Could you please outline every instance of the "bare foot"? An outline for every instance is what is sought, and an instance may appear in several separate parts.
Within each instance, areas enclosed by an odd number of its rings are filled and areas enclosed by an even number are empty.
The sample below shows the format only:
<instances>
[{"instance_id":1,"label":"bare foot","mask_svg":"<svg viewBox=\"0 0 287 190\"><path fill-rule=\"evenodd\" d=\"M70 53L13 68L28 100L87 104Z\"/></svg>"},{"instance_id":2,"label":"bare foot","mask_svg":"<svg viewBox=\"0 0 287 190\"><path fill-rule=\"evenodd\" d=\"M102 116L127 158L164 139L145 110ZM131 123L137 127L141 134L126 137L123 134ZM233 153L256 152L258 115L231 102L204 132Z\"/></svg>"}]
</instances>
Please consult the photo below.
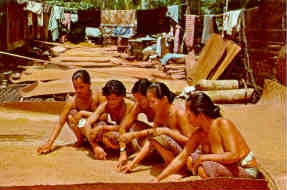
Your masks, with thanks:
<instances>
[{"instance_id":1,"label":"bare foot","mask_svg":"<svg viewBox=\"0 0 287 190\"><path fill-rule=\"evenodd\" d=\"M95 159L100 160L106 160L106 157L107 155L103 148L102 148L98 146L94 148L94 155Z\"/></svg>"}]
</instances>

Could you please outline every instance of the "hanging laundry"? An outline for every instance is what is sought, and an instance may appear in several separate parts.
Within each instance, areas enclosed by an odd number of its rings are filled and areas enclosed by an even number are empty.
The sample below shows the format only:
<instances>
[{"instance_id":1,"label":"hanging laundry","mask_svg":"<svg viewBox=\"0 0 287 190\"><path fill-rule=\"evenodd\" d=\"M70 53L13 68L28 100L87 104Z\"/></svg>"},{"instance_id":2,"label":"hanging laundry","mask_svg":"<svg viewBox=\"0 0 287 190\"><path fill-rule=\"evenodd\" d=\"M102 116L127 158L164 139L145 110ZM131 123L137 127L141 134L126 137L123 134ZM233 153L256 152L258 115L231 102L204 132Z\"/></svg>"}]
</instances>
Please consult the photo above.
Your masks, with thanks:
<instances>
[{"instance_id":1,"label":"hanging laundry","mask_svg":"<svg viewBox=\"0 0 287 190\"><path fill-rule=\"evenodd\" d=\"M187 48L187 49L191 49L193 47L194 39L195 22L196 16L194 15L186 15L185 22L185 34L184 41Z\"/></svg>"},{"instance_id":2,"label":"hanging laundry","mask_svg":"<svg viewBox=\"0 0 287 190\"><path fill-rule=\"evenodd\" d=\"M172 6L168 6L168 8L166 16L170 17L171 18L177 23L179 22L179 7L178 5L174 5Z\"/></svg>"},{"instance_id":3,"label":"hanging laundry","mask_svg":"<svg viewBox=\"0 0 287 190\"><path fill-rule=\"evenodd\" d=\"M28 2L28 0L17 0L18 5L19 4L23 4Z\"/></svg>"},{"instance_id":4,"label":"hanging laundry","mask_svg":"<svg viewBox=\"0 0 287 190\"><path fill-rule=\"evenodd\" d=\"M51 6L47 4L43 4L43 13L47 13L50 14L52 7Z\"/></svg>"},{"instance_id":5,"label":"hanging laundry","mask_svg":"<svg viewBox=\"0 0 287 190\"><path fill-rule=\"evenodd\" d=\"M237 32L241 31L240 30L240 16L241 10L238 10L234 11L230 11L224 14L223 17L223 29L228 35L232 35L232 31L235 30Z\"/></svg>"},{"instance_id":6,"label":"hanging laundry","mask_svg":"<svg viewBox=\"0 0 287 190\"><path fill-rule=\"evenodd\" d=\"M33 12L33 13L37 14L37 22L39 26L43 26L43 8L42 3L40 3L32 1L28 1L26 7L25 6L24 10Z\"/></svg>"},{"instance_id":7,"label":"hanging laundry","mask_svg":"<svg viewBox=\"0 0 287 190\"><path fill-rule=\"evenodd\" d=\"M43 4L43 23L44 25L42 29L42 33L41 36L42 34L41 40L46 41L50 40L49 39L49 33L48 28L50 15L52 7L51 6L47 4Z\"/></svg>"},{"instance_id":8,"label":"hanging laundry","mask_svg":"<svg viewBox=\"0 0 287 190\"><path fill-rule=\"evenodd\" d=\"M211 15L204 15L203 24L203 29L202 33L201 42L202 44L206 44L205 43L209 38L212 33L215 33L215 28L214 17Z\"/></svg>"},{"instance_id":9,"label":"hanging laundry","mask_svg":"<svg viewBox=\"0 0 287 190\"><path fill-rule=\"evenodd\" d=\"M51 31L52 35L52 41L56 41L59 37L59 31L58 26L60 21L61 22L64 18L64 8L62 7L57 6L53 6L51 12L50 18L49 21L48 30Z\"/></svg>"},{"instance_id":10,"label":"hanging laundry","mask_svg":"<svg viewBox=\"0 0 287 190\"><path fill-rule=\"evenodd\" d=\"M136 17L136 12L133 10L102 10L101 15L101 24L104 25L117 25L132 26L136 26L137 22Z\"/></svg>"},{"instance_id":11,"label":"hanging laundry","mask_svg":"<svg viewBox=\"0 0 287 190\"><path fill-rule=\"evenodd\" d=\"M114 26L101 26L102 33L104 37L113 36L114 30Z\"/></svg>"},{"instance_id":12,"label":"hanging laundry","mask_svg":"<svg viewBox=\"0 0 287 190\"><path fill-rule=\"evenodd\" d=\"M76 13L72 13L71 16L71 22L74 23L78 22L78 14Z\"/></svg>"},{"instance_id":13,"label":"hanging laundry","mask_svg":"<svg viewBox=\"0 0 287 190\"><path fill-rule=\"evenodd\" d=\"M68 30L70 30L71 22L71 13L65 13L65 20L61 23L66 27L67 27Z\"/></svg>"},{"instance_id":14,"label":"hanging laundry","mask_svg":"<svg viewBox=\"0 0 287 190\"><path fill-rule=\"evenodd\" d=\"M113 35L116 36L118 36L128 38L132 37L134 34L133 28L128 26L115 26Z\"/></svg>"},{"instance_id":15,"label":"hanging laundry","mask_svg":"<svg viewBox=\"0 0 287 190\"><path fill-rule=\"evenodd\" d=\"M102 34L100 30L100 29L92 27L86 27L85 30L86 36L91 37L95 37L96 38L101 36Z\"/></svg>"},{"instance_id":16,"label":"hanging laundry","mask_svg":"<svg viewBox=\"0 0 287 190\"><path fill-rule=\"evenodd\" d=\"M181 45L182 34L183 30L182 27L180 25L176 25L175 33L174 38L174 47L173 51L174 53L178 53L182 51L180 49Z\"/></svg>"},{"instance_id":17,"label":"hanging laundry","mask_svg":"<svg viewBox=\"0 0 287 190\"><path fill-rule=\"evenodd\" d=\"M33 24L33 13L32 12L28 12L27 17L27 24L28 26L32 26Z\"/></svg>"}]
</instances>

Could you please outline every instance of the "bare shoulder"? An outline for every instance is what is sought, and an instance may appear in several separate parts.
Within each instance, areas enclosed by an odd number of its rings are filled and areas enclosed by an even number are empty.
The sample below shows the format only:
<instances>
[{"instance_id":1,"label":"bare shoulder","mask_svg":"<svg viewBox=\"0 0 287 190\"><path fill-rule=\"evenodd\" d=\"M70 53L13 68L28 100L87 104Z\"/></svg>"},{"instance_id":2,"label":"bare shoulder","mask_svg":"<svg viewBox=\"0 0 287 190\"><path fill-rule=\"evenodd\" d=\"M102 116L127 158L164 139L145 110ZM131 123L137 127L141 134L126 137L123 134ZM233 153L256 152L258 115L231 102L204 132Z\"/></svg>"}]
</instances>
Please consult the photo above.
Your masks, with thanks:
<instances>
[{"instance_id":1,"label":"bare shoulder","mask_svg":"<svg viewBox=\"0 0 287 190\"><path fill-rule=\"evenodd\" d=\"M90 90L92 90L92 97L95 102L99 104L105 101L106 99L102 94L100 89L98 87L94 87Z\"/></svg>"},{"instance_id":2,"label":"bare shoulder","mask_svg":"<svg viewBox=\"0 0 287 190\"><path fill-rule=\"evenodd\" d=\"M65 102L65 107L71 107L71 108L75 107L75 98L77 97L73 96L68 96Z\"/></svg>"},{"instance_id":3,"label":"bare shoulder","mask_svg":"<svg viewBox=\"0 0 287 190\"><path fill-rule=\"evenodd\" d=\"M127 110L129 111L135 106L135 102L127 98L124 99L127 106Z\"/></svg>"},{"instance_id":4,"label":"bare shoulder","mask_svg":"<svg viewBox=\"0 0 287 190\"><path fill-rule=\"evenodd\" d=\"M185 103L181 101L177 101L173 104L171 105L173 105L174 113L176 113L179 117L180 115L180 117L185 115Z\"/></svg>"},{"instance_id":5,"label":"bare shoulder","mask_svg":"<svg viewBox=\"0 0 287 190\"><path fill-rule=\"evenodd\" d=\"M130 113L137 114L141 112L141 109L138 103L137 102L133 102L131 108L129 110Z\"/></svg>"},{"instance_id":6,"label":"bare shoulder","mask_svg":"<svg viewBox=\"0 0 287 190\"><path fill-rule=\"evenodd\" d=\"M220 117L216 119L215 119L212 125L212 127L214 127L224 131L232 129L236 128L235 127L234 123L230 120L226 118Z\"/></svg>"}]
</instances>

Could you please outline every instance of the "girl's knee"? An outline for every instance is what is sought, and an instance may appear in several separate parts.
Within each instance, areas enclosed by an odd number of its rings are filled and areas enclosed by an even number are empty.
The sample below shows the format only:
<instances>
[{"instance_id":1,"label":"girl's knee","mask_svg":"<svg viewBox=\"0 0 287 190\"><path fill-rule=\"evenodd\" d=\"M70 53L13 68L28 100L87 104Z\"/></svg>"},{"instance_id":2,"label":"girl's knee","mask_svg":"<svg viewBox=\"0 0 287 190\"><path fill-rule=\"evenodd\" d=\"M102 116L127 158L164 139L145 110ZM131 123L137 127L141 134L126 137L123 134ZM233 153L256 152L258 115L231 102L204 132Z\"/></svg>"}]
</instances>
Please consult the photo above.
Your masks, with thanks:
<instances>
[{"instance_id":1,"label":"girl's knee","mask_svg":"<svg viewBox=\"0 0 287 190\"><path fill-rule=\"evenodd\" d=\"M190 171L192 171L192 159L190 156L187 160L186 165L187 169Z\"/></svg>"},{"instance_id":2,"label":"girl's knee","mask_svg":"<svg viewBox=\"0 0 287 190\"><path fill-rule=\"evenodd\" d=\"M67 122L69 127L73 129L76 127L76 123L72 115L69 114L67 117Z\"/></svg>"},{"instance_id":3,"label":"girl's knee","mask_svg":"<svg viewBox=\"0 0 287 190\"><path fill-rule=\"evenodd\" d=\"M197 171L198 175L202 178L208 178L208 176L205 171L204 167L200 166L199 166Z\"/></svg>"}]
</instances>

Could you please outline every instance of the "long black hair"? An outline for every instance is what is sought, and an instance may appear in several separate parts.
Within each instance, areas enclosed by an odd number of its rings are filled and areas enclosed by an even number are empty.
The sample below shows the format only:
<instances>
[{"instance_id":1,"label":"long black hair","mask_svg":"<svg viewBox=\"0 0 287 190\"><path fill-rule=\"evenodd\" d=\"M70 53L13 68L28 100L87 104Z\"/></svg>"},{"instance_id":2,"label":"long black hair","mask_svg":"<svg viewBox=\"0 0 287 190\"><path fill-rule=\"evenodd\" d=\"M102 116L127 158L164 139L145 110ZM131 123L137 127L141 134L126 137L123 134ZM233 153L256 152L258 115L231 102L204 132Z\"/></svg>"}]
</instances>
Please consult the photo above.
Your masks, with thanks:
<instances>
[{"instance_id":1,"label":"long black hair","mask_svg":"<svg viewBox=\"0 0 287 190\"><path fill-rule=\"evenodd\" d=\"M74 81L78 79L79 78L81 78L84 83L87 84L91 84L90 76L88 72L85 70L77 70L77 71L73 73L72 80Z\"/></svg>"},{"instance_id":2,"label":"long black hair","mask_svg":"<svg viewBox=\"0 0 287 190\"><path fill-rule=\"evenodd\" d=\"M138 93L143 94L141 95L146 96L146 93L148 88L151 84L151 82L147 79L139 79L134 85L131 91L133 94Z\"/></svg>"},{"instance_id":3,"label":"long black hair","mask_svg":"<svg viewBox=\"0 0 287 190\"><path fill-rule=\"evenodd\" d=\"M187 106L195 115L199 115L197 114L202 113L206 115L211 118L214 118L221 117L220 108L212 102L212 101L209 96L202 92L195 92L190 94L186 102L187 102Z\"/></svg>"},{"instance_id":4,"label":"long black hair","mask_svg":"<svg viewBox=\"0 0 287 190\"><path fill-rule=\"evenodd\" d=\"M102 89L102 93L104 96L108 96L112 94L116 94L118 96L126 96L126 89L124 85L121 81L117 80L109 80Z\"/></svg>"},{"instance_id":5,"label":"long black hair","mask_svg":"<svg viewBox=\"0 0 287 190\"><path fill-rule=\"evenodd\" d=\"M155 82L151 84L148 88L148 90L152 90L158 99L162 99L165 95L168 99L169 103L172 103L174 99L177 96L174 93L169 90L169 89L164 83L160 82Z\"/></svg>"}]
</instances>

